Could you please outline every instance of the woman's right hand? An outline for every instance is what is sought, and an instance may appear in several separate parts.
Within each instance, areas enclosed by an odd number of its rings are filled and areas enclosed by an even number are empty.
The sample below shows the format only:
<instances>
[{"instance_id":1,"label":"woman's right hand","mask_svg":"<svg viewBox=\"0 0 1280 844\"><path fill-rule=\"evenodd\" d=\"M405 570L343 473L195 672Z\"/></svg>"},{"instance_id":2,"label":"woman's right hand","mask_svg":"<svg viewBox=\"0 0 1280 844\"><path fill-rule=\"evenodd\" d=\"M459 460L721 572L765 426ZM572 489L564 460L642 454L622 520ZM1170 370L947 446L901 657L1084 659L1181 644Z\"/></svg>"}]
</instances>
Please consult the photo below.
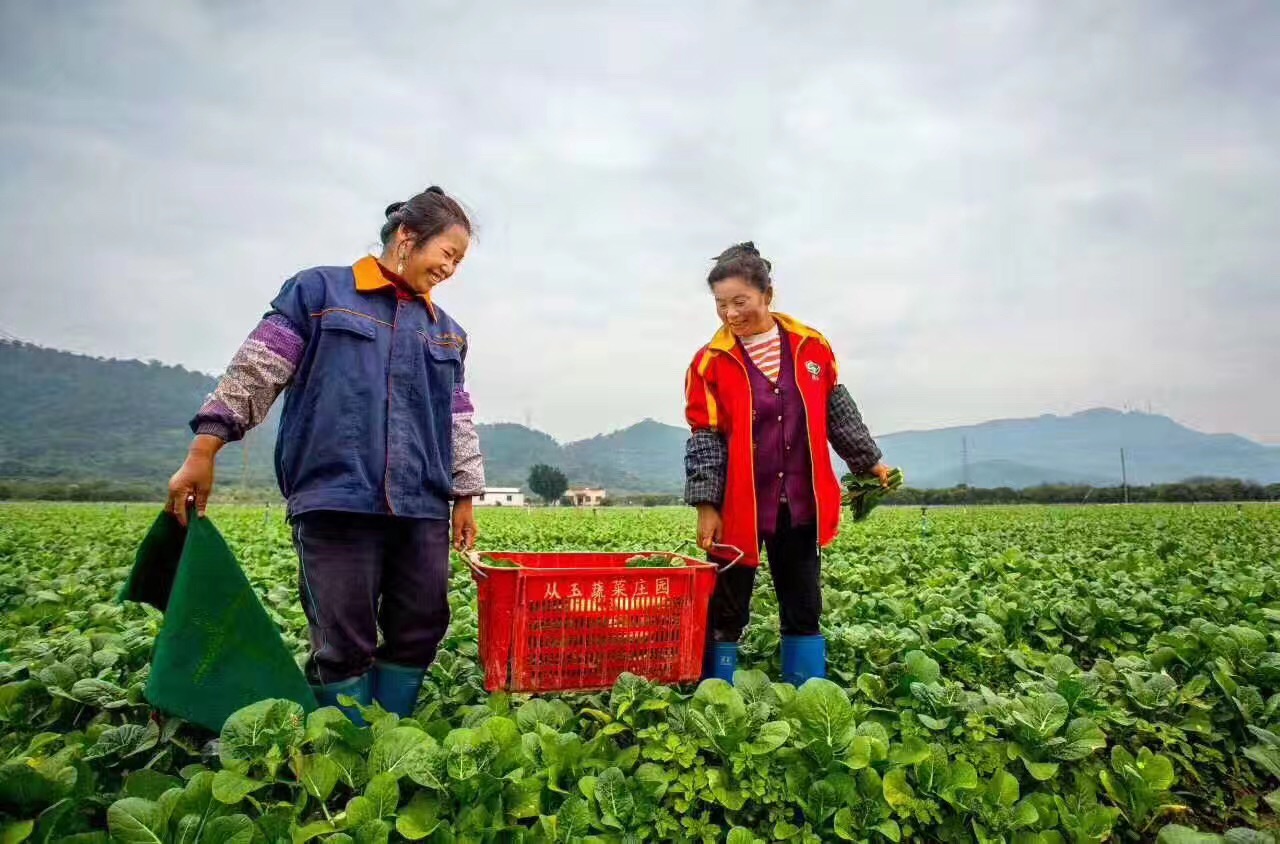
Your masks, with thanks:
<instances>
[{"instance_id":1,"label":"woman's right hand","mask_svg":"<svg viewBox=\"0 0 1280 844\"><path fill-rule=\"evenodd\" d=\"M215 437L203 435L196 437L183 464L170 480L166 509L173 514L185 528L188 522L188 501L193 498L199 517L204 518L208 500L214 484L216 455L223 442Z\"/></svg>"},{"instance_id":2,"label":"woman's right hand","mask_svg":"<svg viewBox=\"0 0 1280 844\"><path fill-rule=\"evenodd\" d=\"M717 508L709 504L701 504L697 506L698 520L697 534L698 546L707 553L711 553L713 547L722 540L722 520Z\"/></svg>"}]
</instances>

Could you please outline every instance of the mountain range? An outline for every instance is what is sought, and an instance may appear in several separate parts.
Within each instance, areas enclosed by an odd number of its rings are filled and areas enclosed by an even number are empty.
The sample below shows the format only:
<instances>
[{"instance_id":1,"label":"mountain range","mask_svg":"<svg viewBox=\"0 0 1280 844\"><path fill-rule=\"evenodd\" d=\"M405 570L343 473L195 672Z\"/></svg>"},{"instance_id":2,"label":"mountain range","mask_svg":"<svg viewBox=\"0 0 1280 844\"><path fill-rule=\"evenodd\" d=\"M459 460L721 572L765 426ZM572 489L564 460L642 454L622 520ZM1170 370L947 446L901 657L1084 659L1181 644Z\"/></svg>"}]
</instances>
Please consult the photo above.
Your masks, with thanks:
<instances>
[{"instance_id":1,"label":"mountain range","mask_svg":"<svg viewBox=\"0 0 1280 844\"><path fill-rule=\"evenodd\" d=\"M101 359L19 343L0 344L0 478L36 478L163 483L180 462L191 437L185 423L217 382L212 376L161 363ZM1235 477L1267 483L1280 482L1280 447L1263 445L1235 435L1199 433L1161 415L1099 408L1068 415L999 420L961 427L884 434L877 437L887 462L903 467L909 485L920 488L950 487L967 482L970 486L1023 488L1046 483L1119 484L1123 448L1129 484L1166 483L1199 476ZM678 493L682 487L685 429L648 419L619 431L563 445L545 433L510 423L480 425L480 435L491 486L523 486L532 465L546 463L562 468L574 484L602 486L614 493ZM274 483L271 461L276 422L274 415L241 444L229 447L220 460L220 481L260 486Z\"/></svg>"}]
</instances>

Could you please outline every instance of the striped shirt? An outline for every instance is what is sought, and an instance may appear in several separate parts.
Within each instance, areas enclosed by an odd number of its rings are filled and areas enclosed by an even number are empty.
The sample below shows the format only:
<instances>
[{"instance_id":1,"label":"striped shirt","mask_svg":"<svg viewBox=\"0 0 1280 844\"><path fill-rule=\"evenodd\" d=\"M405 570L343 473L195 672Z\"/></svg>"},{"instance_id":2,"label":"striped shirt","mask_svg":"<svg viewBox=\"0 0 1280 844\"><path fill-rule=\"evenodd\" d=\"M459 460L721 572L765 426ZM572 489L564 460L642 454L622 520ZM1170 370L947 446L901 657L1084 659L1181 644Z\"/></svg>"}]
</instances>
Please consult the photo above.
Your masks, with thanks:
<instances>
[{"instance_id":1,"label":"striped shirt","mask_svg":"<svg viewBox=\"0 0 1280 844\"><path fill-rule=\"evenodd\" d=\"M750 337L741 338L743 346L754 364L768 379L772 383L777 383L780 367L781 344L778 326L775 324L770 331Z\"/></svg>"}]
</instances>

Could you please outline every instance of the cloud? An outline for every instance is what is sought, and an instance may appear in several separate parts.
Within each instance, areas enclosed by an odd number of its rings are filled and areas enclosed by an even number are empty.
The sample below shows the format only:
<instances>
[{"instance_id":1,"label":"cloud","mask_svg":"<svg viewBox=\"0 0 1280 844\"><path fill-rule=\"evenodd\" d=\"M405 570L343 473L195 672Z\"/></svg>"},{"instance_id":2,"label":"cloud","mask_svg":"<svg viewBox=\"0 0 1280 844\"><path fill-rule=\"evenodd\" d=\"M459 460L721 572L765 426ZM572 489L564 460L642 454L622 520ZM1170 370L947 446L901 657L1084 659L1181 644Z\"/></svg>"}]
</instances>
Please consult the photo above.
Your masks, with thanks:
<instances>
[{"instance_id":1,"label":"cloud","mask_svg":"<svg viewBox=\"0 0 1280 844\"><path fill-rule=\"evenodd\" d=\"M525 419L563 438L595 434L648 416L679 423L684 366L716 326L703 281L709 257L734 240L754 239L776 264L779 306L827 331L869 420L879 432L1095 406L1147 404L1195 426L1280 442L1280 392L1267 389L1280 358L1274 327L1280 317L1280 201L1274 189L1280 175L1280 11L1261 3L810 4L803 15L772 4L400 3L369 9L331 2L256 6L187 2L4 5L0 19L0 251L12 272L0 286L0 328L40 342L100 354L156 358L219 371L282 281L302 266L348 262L373 246L385 203L439 182L473 208L481 231L472 258L439 299L473 334L469 379L485 419Z\"/></svg>"}]
</instances>

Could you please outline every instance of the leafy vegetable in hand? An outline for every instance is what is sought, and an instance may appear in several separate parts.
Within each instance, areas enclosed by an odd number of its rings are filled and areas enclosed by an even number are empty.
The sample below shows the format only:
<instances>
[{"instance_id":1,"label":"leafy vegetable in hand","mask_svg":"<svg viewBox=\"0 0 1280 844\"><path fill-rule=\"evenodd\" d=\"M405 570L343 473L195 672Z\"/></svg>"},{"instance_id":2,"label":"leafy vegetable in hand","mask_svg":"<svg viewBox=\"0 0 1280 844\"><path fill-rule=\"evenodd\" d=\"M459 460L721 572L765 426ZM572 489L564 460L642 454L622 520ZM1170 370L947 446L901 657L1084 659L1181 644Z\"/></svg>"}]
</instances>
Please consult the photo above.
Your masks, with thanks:
<instances>
[{"instance_id":1,"label":"leafy vegetable in hand","mask_svg":"<svg viewBox=\"0 0 1280 844\"><path fill-rule=\"evenodd\" d=\"M850 508L855 521L864 521L884 497L900 487L905 480L901 468L894 468L889 475L887 488L878 476L870 474L853 475L846 479L843 503Z\"/></svg>"}]
</instances>

